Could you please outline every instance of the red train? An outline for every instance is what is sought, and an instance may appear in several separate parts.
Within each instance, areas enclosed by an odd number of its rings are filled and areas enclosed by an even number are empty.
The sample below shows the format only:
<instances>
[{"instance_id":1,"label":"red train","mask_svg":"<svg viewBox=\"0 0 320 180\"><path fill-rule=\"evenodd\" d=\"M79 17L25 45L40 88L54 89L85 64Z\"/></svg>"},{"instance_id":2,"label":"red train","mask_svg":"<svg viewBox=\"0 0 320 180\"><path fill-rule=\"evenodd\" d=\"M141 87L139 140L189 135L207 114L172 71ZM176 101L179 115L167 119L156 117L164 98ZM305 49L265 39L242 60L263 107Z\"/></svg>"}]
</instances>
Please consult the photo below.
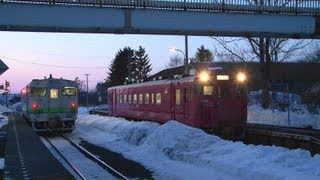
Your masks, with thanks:
<instances>
[{"instance_id":1,"label":"red train","mask_svg":"<svg viewBox=\"0 0 320 180\"><path fill-rule=\"evenodd\" d=\"M149 120L164 123L170 120L175 120L188 125L202 129L216 132L226 136L239 137L244 134L247 120L247 97L244 86L246 78L243 73L230 75L220 69L207 70L194 76L184 77L184 78L155 81L111 87L108 90L108 101L109 115L114 116L118 116L136 119Z\"/></svg>"}]
</instances>

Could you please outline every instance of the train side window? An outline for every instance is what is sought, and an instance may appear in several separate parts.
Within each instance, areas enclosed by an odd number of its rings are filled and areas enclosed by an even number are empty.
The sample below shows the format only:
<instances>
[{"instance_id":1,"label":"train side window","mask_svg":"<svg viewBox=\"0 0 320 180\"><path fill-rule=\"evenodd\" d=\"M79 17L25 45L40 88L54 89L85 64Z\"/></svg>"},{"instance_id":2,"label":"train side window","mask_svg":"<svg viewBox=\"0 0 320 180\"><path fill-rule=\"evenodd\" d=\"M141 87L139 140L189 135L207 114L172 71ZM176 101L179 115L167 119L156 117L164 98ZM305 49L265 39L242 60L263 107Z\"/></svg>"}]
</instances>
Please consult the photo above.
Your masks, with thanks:
<instances>
[{"instance_id":1,"label":"train side window","mask_svg":"<svg viewBox=\"0 0 320 180\"><path fill-rule=\"evenodd\" d=\"M213 91L213 86L203 86L203 95L212 95Z\"/></svg>"},{"instance_id":2,"label":"train side window","mask_svg":"<svg viewBox=\"0 0 320 180\"><path fill-rule=\"evenodd\" d=\"M145 94L145 104L149 104L149 94Z\"/></svg>"},{"instance_id":3,"label":"train side window","mask_svg":"<svg viewBox=\"0 0 320 180\"><path fill-rule=\"evenodd\" d=\"M134 94L133 97L133 103L137 103L137 94Z\"/></svg>"},{"instance_id":4,"label":"train side window","mask_svg":"<svg viewBox=\"0 0 320 180\"><path fill-rule=\"evenodd\" d=\"M124 102L123 101L123 95L119 95L120 103Z\"/></svg>"},{"instance_id":5,"label":"train side window","mask_svg":"<svg viewBox=\"0 0 320 180\"><path fill-rule=\"evenodd\" d=\"M130 93L128 96L128 102L129 104L132 103L132 95Z\"/></svg>"},{"instance_id":6,"label":"train side window","mask_svg":"<svg viewBox=\"0 0 320 180\"><path fill-rule=\"evenodd\" d=\"M161 93L156 93L156 104L161 104Z\"/></svg>"},{"instance_id":7,"label":"train side window","mask_svg":"<svg viewBox=\"0 0 320 180\"><path fill-rule=\"evenodd\" d=\"M30 96L46 96L46 88L42 87L30 87L29 92L30 92Z\"/></svg>"},{"instance_id":8,"label":"train side window","mask_svg":"<svg viewBox=\"0 0 320 180\"><path fill-rule=\"evenodd\" d=\"M57 98L58 98L58 89L50 89L50 98L54 99Z\"/></svg>"},{"instance_id":9,"label":"train side window","mask_svg":"<svg viewBox=\"0 0 320 180\"><path fill-rule=\"evenodd\" d=\"M63 90L62 94L65 96L72 96L76 95L76 88L74 87L64 87Z\"/></svg>"},{"instance_id":10,"label":"train side window","mask_svg":"<svg viewBox=\"0 0 320 180\"><path fill-rule=\"evenodd\" d=\"M139 104L142 104L143 102L143 94L139 94Z\"/></svg>"},{"instance_id":11,"label":"train side window","mask_svg":"<svg viewBox=\"0 0 320 180\"><path fill-rule=\"evenodd\" d=\"M127 94L125 94L124 97L124 103L127 103Z\"/></svg>"},{"instance_id":12,"label":"train side window","mask_svg":"<svg viewBox=\"0 0 320 180\"><path fill-rule=\"evenodd\" d=\"M176 104L176 105L180 105L180 100L181 102L180 96L181 98L180 93L181 95L180 89L177 89L175 94Z\"/></svg>"},{"instance_id":13,"label":"train side window","mask_svg":"<svg viewBox=\"0 0 320 180\"><path fill-rule=\"evenodd\" d=\"M151 104L154 104L154 93L152 93L151 96Z\"/></svg>"}]
</instances>

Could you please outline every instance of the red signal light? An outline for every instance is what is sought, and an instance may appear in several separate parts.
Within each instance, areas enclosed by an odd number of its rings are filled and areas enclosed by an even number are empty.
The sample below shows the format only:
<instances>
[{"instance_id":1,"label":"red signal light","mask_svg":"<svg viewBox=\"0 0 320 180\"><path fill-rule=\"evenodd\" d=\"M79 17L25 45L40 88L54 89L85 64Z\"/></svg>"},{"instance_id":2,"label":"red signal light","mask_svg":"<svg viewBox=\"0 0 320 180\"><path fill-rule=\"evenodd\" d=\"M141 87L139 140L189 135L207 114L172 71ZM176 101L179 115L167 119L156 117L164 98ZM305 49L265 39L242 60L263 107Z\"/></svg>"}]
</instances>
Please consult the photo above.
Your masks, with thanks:
<instances>
[{"instance_id":1,"label":"red signal light","mask_svg":"<svg viewBox=\"0 0 320 180\"><path fill-rule=\"evenodd\" d=\"M38 103L37 102L33 102L32 105L32 109L35 109L33 110L38 109Z\"/></svg>"},{"instance_id":2,"label":"red signal light","mask_svg":"<svg viewBox=\"0 0 320 180\"><path fill-rule=\"evenodd\" d=\"M71 108L75 108L76 107L76 103L75 102L71 102Z\"/></svg>"}]
</instances>

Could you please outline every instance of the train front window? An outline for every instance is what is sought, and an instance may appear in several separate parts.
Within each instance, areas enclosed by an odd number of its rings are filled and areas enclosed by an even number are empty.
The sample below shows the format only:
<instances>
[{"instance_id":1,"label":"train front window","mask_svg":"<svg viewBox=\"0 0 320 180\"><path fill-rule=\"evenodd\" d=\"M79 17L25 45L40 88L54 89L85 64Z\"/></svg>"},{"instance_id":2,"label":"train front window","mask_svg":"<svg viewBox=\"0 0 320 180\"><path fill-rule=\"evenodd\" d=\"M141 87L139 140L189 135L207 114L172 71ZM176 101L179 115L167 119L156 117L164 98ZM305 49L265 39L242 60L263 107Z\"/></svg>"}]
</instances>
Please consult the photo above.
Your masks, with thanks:
<instances>
[{"instance_id":1,"label":"train front window","mask_svg":"<svg viewBox=\"0 0 320 180\"><path fill-rule=\"evenodd\" d=\"M50 89L50 98L54 99L57 98L58 98L58 89Z\"/></svg>"},{"instance_id":2,"label":"train front window","mask_svg":"<svg viewBox=\"0 0 320 180\"><path fill-rule=\"evenodd\" d=\"M203 86L203 95L212 95L213 93L213 86L212 86L207 85Z\"/></svg>"},{"instance_id":3,"label":"train front window","mask_svg":"<svg viewBox=\"0 0 320 180\"><path fill-rule=\"evenodd\" d=\"M228 84L226 83L220 83L218 86L218 96L222 98L227 96L229 94L230 88Z\"/></svg>"},{"instance_id":4,"label":"train front window","mask_svg":"<svg viewBox=\"0 0 320 180\"><path fill-rule=\"evenodd\" d=\"M76 95L76 88L74 87L64 87L63 90L62 94L65 96L72 96Z\"/></svg>"},{"instance_id":5,"label":"train front window","mask_svg":"<svg viewBox=\"0 0 320 180\"><path fill-rule=\"evenodd\" d=\"M30 91L30 96L46 96L46 88L44 87L30 87L29 93Z\"/></svg>"}]
</instances>

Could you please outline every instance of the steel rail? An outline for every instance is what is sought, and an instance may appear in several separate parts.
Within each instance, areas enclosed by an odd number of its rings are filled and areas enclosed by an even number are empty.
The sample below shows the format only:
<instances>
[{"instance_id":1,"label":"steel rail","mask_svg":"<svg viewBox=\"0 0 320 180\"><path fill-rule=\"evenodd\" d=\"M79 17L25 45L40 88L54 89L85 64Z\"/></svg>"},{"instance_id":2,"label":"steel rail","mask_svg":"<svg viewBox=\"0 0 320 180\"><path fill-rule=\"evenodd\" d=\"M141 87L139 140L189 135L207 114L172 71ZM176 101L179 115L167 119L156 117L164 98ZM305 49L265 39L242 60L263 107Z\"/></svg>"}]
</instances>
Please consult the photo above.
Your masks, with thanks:
<instances>
[{"instance_id":1,"label":"steel rail","mask_svg":"<svg viewBox=\"0 0 320 180\"><path fill-rule=\"evenodd\" d=\"M67 159L55 146L51 143L49 139L45 137L40 137L44 139L45 139L56 152L56 153L60 154L59 155L69 166L81 179L86 180L86 179L78 169L69 161Z\"/></svg>"},{"instance_id":2,"label":"steel rail","mask_svg":"<svg viewBox=\"0 0 320 180\"><path fill-rule=\"evenodd\" d=\"M90 158L90 159L94 161L102 166L104 167L102 168L109 169L111 171L110 173L120 178L125 180L129 180L129 178L128 178L113 168L109 165L105 163L105 162L101 160L91 153L82 147L75 143L71 140L63 135L59 135L65 139L85 155Z\"/></svg>"}]
</instances>

